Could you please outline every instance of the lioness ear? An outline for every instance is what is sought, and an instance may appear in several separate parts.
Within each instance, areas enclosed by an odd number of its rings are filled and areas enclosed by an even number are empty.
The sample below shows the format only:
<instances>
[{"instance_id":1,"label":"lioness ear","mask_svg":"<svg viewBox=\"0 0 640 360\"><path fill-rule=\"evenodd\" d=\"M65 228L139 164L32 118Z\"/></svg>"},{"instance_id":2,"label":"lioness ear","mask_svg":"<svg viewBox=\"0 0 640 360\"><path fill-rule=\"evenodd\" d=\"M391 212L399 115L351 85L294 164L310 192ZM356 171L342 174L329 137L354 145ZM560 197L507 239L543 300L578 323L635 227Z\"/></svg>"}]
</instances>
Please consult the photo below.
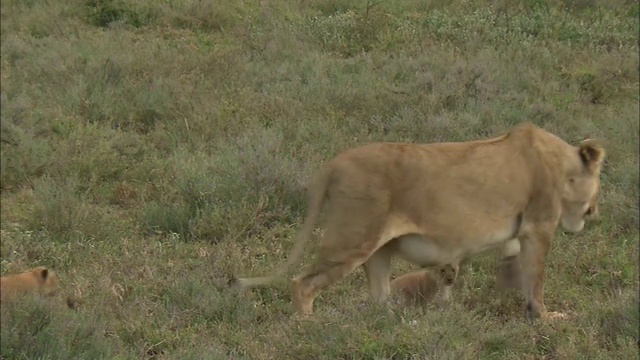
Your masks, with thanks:
<instances>
[{"instance_id":1,"label":"lioness ear","mask_svg":"<svg viewBox=\"0 0 640 360\"><path fill-rule=\"evenodd\" d=\"M604 160L605 154L605 150L598 144L590 142L585 142L579 146L578 152L581 159L585 166L590 167L594 165L600 164Z\"/></svg>"}]
</instances>

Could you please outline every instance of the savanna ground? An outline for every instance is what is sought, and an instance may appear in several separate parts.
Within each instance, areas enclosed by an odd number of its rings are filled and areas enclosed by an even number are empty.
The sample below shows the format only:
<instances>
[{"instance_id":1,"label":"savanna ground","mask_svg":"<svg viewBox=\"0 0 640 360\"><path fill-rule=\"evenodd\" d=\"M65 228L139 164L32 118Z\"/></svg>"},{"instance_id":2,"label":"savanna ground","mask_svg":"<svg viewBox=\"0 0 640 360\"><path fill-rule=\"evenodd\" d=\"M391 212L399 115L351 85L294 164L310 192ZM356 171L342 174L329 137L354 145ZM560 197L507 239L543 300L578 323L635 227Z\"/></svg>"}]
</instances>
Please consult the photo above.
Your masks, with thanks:
<instances>
[{"instance_id":1,"label":"savanna ground","mask_svg":"<svg viewBox=\"0 0 640 360\"><path fill-rule=\"evenodd\" d=\"M3 359L491 359L632 359L638 353L638 3L619 0L529 0L525 1L439 0L376 1L340 0L211 2L192 0L68 0L1 1L1 271L5 275L43 264L57 270L63 295L49 302L34 298L2 309L1 355ZM609 151L602 177L601 222L591 222L582 233L568 236L558 231L547 263L546 302L549 309L573 313L569 320L525 322L520 291L499 292L493 287L499 256L494 250L468 262L453 293L453 304L445 311L362 306L369 296L361 269L323 293L316 303L316 322L293 322L287 282L239 294L223 288L230 275L264 275L283 262L305 210L305 184L314 170L343 149L375 141L431 142L468 140L499 134L524 121L534 122L571 142L588 137L599 139ZM415 268L400 259L394 263L394 277ZM78 301L76 311L65 308L63 294Z\"/></svg>"}]
</instances>

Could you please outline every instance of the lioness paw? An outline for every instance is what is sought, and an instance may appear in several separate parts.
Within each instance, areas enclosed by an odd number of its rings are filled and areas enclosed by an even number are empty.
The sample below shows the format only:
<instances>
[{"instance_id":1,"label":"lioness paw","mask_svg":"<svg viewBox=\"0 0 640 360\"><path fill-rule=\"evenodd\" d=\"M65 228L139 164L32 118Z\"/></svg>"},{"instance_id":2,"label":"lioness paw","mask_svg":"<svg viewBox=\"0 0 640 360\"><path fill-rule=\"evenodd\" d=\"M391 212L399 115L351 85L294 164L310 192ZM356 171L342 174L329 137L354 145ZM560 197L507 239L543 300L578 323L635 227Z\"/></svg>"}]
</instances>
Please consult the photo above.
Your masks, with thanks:
<instances>
[{"instance_id":1,"label":"lioness paw","mask_svg":"<svg viewBox=\"0 0 640 360\"><path fill-rule=\"evenodd\" d=\"M564 312L560 312L555 311L551 312L548 312L547 314L547 318L550 319L554 320L557 319L563 319L565 320L570 318L571 316L571 314Z\"/></svg>"},{"instance_id":2,"label":"lioness paw","mask_svg":"<svg viewBox=\"0 0 640 360\"><path fill-rule=\"evenodd\" d=\"M295 322L318 322L318 319L311 314L309 313L302 313L296 312L291 316L291 320Z\"/></svg>"}]
</instances>

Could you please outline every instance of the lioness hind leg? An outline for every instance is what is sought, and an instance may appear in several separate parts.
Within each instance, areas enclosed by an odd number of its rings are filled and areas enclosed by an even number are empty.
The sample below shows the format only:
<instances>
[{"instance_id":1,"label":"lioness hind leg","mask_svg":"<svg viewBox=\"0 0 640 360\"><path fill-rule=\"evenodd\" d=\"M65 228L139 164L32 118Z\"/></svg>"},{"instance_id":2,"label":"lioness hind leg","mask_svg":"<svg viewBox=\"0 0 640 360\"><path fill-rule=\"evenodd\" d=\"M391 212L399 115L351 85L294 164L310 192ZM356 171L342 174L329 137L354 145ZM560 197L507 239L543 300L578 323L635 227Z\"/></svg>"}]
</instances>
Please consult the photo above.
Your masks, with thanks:
<instances>
[{"instance_id":1,"label":"lioness hind leg","mask_svg":"<svg viewBox=\"0 0 640 360\"><path fill-rule=\"evenodd\" d=\"M366 261L377 249L387 207L379 196L374 196L368 193L356 194L346 197L340 193L332 198L328 206L325 234L321 241L314 265L307 271L292 280L292 299L295 310L301 315L308 315L312 313L314 300L323 289L347 276Z\"/></svg>"},{"instance_id":2,"label":"lioness hind leg","mask_svg":"<svg viewBox=\"0 0 640 360\"><path fill-rule=\"evenodd\" d=\"M387 244L374 252L363 265L367 279L371 298L374 302L381 303L385 302L388 298L390 294L391 260L393 251Z\"/></svg>"},{"instance_id":3,"label":"lioness hind leg","mask_svg":"<svg viewBox=\"0 0 640 360\"><path fill-rule=\"evenodd\" d=\"M323 259L319 258L311 269L296 277L292 281L292 300L295 311L300 315L309 315L313 313L313 303L315 299L322 290L332 284L344 278L359 266L363 264L373 251L360 249L345 250L329 259Z\"/></svg>"}]
</instances>

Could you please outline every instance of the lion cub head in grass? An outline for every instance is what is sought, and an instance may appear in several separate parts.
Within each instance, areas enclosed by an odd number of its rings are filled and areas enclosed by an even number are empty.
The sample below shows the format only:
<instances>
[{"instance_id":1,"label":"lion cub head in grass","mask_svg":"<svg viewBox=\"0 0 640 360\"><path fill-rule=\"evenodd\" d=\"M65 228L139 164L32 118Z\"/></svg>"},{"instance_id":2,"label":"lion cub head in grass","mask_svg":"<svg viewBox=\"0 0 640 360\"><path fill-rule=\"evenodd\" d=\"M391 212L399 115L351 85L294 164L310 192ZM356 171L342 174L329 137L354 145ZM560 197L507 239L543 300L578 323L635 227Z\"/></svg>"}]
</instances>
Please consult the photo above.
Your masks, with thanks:
<instances>
[{"instance_id":1,"label":"lion cub head in grass","mask_svg":"<svg viewBox=\"0 0 640 360\"><path fill-rule=\"evenodd\" d=\"M0 277L0 304L5 304L16 299L17 297L28 294L37 294L45 296L53 296L57 291L57 281L55 273L51 270L43 266L39 266L23 273L8 275Z\"/></svg>"},{"instance_id":2,"label":"lion cub head in grass","mask_svg":"<svg viewBox=\"0 0 640 360\"><path fill-rule=\"evenodd\" d=\"M442 307L450 300L450 291L457 278L459 266L452 264L445 264L438 266L433 270L420 270L408 273L398 277L393 280L390 285L392 292L401 296L407 305L423 305L430 302L439 294L439 302Z\"/></svg>"}]
</instances>

